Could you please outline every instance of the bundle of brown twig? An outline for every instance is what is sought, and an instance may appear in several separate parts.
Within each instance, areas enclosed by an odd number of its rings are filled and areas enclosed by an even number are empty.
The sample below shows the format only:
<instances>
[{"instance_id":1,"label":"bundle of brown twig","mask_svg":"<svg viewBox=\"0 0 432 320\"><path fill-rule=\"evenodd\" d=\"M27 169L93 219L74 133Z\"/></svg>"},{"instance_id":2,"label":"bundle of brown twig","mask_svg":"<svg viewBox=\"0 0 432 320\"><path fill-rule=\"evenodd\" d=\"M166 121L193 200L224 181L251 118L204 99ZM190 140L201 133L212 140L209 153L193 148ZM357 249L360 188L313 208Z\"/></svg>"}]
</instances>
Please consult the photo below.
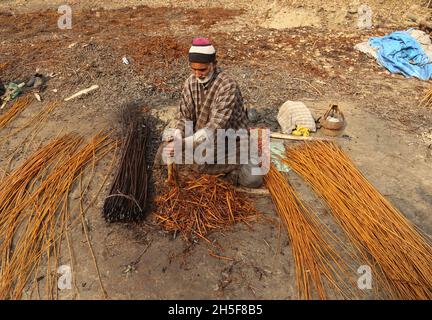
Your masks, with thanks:
<instances>
[{"instance_id":1,"label":"bundle of brown twig","mask_svg":"<svg viewBox=\"0 0 432 320\"><path fill-rule=\"evenodd\" d=\"M374 280L394 298L407 299L432 299L432 248L430 239L413 225L374 188L355 166L346 154L334 143L317 141L287 149L287 158L285 162L305 179L326 202L334 216L354 245L362 252L364 257L371 256L369 265L374 271ZM381 272L385 275L384 282L378 276Z\"/></svg>"},{"instance_id":2,"label":"bundle of brown twig","mask_svg":"<svg viewBox=\"0 0 432 320\"><path fill-rule=\"evenodd\" d=\"M30 97L28 96L22 96L24 97L19 97L12 105L4 114L0 115L0 130L4 128L7 124L17 116L29 105L30 101Z\"/></svg>"},{"instance_id":3,"label":"bundle of brown twig","mask_svg":"<svg viewBox=\"0 0 432 320\"><path fill-rule=\"evenodd\" d=\"M348 266L338 252L343 252L348 256L357 260L356 256L347 250L340 240L334 237L329 229L312 214L299 198L285 176L272 165L269 172L265 177L265 182L270 192L278 214L287 228L295 264L296 280L299 299L312 299L316 294L319 299L325 299L329 297L328 290L331 290L335 297L353 298L359 295L355 279L356 271Z\"/></svg>"},{"instance_id":4,"label":"bundle of brown twig","mask_svg":"<svg viewBox=\"0 0 432 320\"><path fill-rule=\"evenodd\" d=\"M146 155L146 145L148 136L150 133L149 128L138 108L126 107L122 113L123 130L122 135L124 137L122 149L122 153L117 173L113 182L110 192L105 201L103 209L104 218L109 222L127 222L140 220L144 217L147 204L148 182Z\"/></svg>"},{"instance_id":5,"label":"bundle of brown twig","mask_svg":"<svg viewBox=\"0 0 432 320\"><path fill-rule=\"evenodd\" d=\"M59 105L56 101L55 103L50 103L45 106L34 116L26 122L13 130L7 134L0 136L0 143L7 140L27 128L31 128L24 138L19 141L16 141L17 147L7 154L2 154L4 160L9 156L9 161L8 161L4 171L5 175L9 172L12 161L15 156L28 145L32 141L43 126L50 113Z\"/></svg>"},{"instance_id":6,"label":"bundle of brown twig","mask_svg":"<svg viewBox=\"0 0 432 320\"><path fill-rule=\"evenodd\" d=\"M22 165L11 173L1 184L0 195L2 202L0 209L0 253L1 257L0 280L0 299L19 299L29 281L32 274L37 270L42 258L46 259L47 268L46 277L46 292L47 298L53 298L53 292L57 293L56 281L57 277L52 275L52 271L57 269L57 264L61 246L61 240L64 232L70 222L71 216L69 205L69 194L75 182L88 164L94 165L102 157L114 148L113 141L105 134L98 134L87 144L79 148L83 139L76 135L69 135L56 140L39 150Z\"/></svg>"},{"instance_id":7,"label":"bundle of brown twig","mask_svg":"<svg viewBox=\"0 0 432 320\"><path fill-rule=\"evenodd\" d=\"M222 180L217 175L205 175L199 176L188 174L188 176L181 176L177 186L172 186L156 198L156 223L161 226L164 230L171 232L179 232L183 236L185 240L190 240L194 236L201 238L210 243L212 242L205 236L212 230L223 229L238 222L242 222L247 223L258 216L258 212L254 208L249 198L243 193L236 192L233 186Z\"/></svg>"}]
</instances>

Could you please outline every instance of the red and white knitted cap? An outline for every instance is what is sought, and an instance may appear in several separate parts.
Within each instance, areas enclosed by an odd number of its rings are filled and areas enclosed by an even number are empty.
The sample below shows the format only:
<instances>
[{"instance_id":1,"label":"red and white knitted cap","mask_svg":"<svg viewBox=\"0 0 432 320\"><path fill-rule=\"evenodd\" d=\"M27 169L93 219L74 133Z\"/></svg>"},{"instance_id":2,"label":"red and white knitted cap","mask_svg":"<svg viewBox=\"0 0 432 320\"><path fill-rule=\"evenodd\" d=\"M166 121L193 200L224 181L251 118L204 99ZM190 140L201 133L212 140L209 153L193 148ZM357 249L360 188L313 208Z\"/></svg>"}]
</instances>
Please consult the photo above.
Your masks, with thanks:
<instances>
[{"instance_id":1,"label":"red and white knitted cap","mask_svg":"<svg viewBox=\"0 0 432 320\"><path fill-rule=\"evenodd\" d=\"M192 42L192 45L189 51L189 62L207 63L214 62L216 59L216 51L214 47L207 38L194 38Z\"/></svg>"}]
</instances>

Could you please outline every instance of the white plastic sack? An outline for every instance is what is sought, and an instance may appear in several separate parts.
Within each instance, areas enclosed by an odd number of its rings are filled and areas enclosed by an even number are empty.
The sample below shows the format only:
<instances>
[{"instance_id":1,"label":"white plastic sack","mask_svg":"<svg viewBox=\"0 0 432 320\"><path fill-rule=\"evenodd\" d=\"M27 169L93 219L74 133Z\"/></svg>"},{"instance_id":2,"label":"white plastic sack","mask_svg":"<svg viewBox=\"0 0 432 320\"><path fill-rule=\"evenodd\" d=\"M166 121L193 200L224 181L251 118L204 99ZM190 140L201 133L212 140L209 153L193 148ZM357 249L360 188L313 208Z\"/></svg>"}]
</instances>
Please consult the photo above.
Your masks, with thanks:
<instances>
[{"instance_id":1,"label":"white plastic sack","mask_svg":"<svg viewBox=\"0 0 432 320\"><path fill-rule=\"evenodd\" d=\"M302 101L286 101L280 108L277 116L277 120L282 129L283 133L291 134L291 132L295 129L297 125L307 128L312 132L316 132L316 124L311 112Z\"/></svg>"}]
</instances>

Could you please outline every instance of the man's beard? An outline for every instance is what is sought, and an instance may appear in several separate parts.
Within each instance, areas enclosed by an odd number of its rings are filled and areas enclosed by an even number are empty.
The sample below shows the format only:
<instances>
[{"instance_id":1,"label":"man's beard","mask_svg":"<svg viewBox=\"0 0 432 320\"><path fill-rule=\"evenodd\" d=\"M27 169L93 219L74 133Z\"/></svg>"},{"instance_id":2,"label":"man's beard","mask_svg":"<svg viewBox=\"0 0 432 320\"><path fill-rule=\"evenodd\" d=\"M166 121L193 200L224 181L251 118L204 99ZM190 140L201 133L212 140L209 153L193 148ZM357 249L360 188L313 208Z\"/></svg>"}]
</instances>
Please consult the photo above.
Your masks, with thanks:
<instances>
[{"instance_id":1,"label":"man's beard","mask_svg":"<svg viewBox=\"0 0 432 320\"><path fill-rule=\"evenodd\" d=\"M205 84L206 83L212 78L214 71L211 71L206 77L198 78L197 79L198 82L202 84Z\"/></svg>"}]
</instances>

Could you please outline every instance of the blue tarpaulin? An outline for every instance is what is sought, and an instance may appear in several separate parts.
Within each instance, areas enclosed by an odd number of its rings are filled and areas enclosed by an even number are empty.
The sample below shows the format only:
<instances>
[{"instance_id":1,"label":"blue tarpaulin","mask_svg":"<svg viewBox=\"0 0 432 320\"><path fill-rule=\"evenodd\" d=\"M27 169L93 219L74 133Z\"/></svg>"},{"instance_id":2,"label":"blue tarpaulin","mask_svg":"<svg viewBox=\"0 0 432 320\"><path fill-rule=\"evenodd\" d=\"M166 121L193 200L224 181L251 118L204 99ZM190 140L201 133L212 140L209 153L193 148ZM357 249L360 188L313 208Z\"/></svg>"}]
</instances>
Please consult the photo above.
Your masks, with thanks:
<instances>
[{"instance_id":1,"label":"blue tarpaulin","mask_svg":"<svg viewBox=\"0 0 432 320\"><path fill-rule=\"evenodd\" d=\"M369 39L369 44L373 47L377 49L377 59L379 63L393 73L400 73L407 77L416 77L423 80L428 80L432 78L432 63L418 42L410 34L405 31L397 31L383 37L373 37Z\"/></svg>"}]
</instances>

